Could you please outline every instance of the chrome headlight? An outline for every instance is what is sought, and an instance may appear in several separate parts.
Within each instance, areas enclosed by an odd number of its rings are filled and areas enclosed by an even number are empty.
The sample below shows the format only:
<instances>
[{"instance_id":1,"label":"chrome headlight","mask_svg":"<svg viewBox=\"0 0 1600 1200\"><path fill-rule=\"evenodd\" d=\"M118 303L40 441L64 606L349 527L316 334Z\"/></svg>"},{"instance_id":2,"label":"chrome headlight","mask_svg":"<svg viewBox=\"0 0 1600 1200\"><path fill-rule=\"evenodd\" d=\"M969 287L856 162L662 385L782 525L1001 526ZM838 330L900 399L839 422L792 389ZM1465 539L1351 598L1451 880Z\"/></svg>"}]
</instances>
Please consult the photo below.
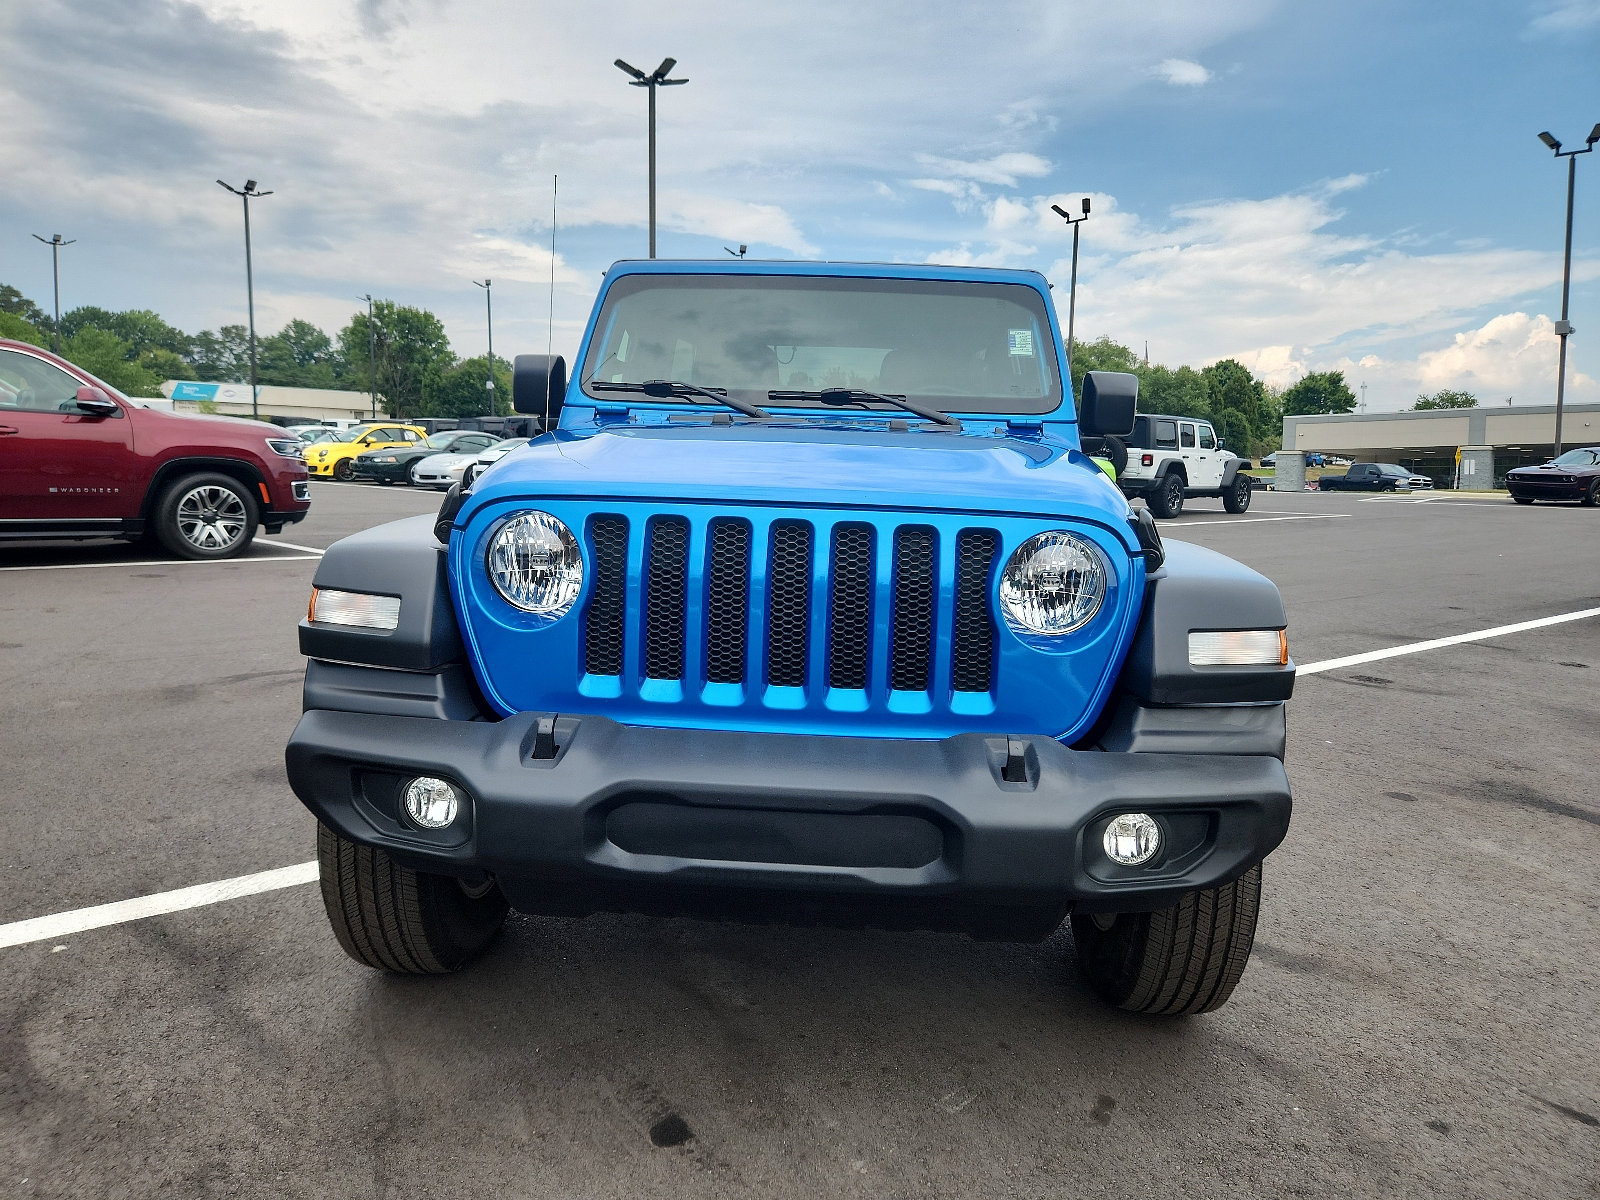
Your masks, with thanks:
<instances>
[{"instance_id":1,"label":"chrome headlight","mask_svg":"<svg viewBox=\"0 0 1600 1200\"><path fill-rule=\"evenodd\" d=\"M564 522L542 511L526 511L507 521L493 537L488 548L487 573L496 590L512 605L527 612L553 619L565 614L576 602L583 580L583 561L578 542Z\"/></svg>"},{"instance_id":2,"label":"chrome headlight","mask_svg":"<svg viewBox=\"0 0 1600 1200\"><path fill-rule=\"evenodd\" d=\"M1002 611L1017 632L1055 636L1074 632L1093 618L1101 604L1107 588L1107 569L1100 553L1086 540L1065 531L1052 531L1029 538L1012 554L1001 575L999 590Z\"/></svg>"}]
</instances>

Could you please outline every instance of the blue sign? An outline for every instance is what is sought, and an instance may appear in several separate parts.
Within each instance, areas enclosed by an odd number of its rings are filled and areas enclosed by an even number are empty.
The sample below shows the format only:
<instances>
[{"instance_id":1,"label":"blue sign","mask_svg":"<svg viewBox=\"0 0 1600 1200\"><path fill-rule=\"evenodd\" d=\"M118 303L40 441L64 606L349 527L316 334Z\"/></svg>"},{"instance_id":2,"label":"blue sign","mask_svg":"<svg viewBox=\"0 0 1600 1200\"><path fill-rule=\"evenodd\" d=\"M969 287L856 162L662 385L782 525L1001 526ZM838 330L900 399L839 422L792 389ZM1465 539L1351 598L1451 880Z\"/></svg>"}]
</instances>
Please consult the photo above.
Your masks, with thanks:
<instances>
[{"instance_id":1,"label":"blue sign","mask_svg":"<svg viewBox=\"0 0 1600 1200\"><path fill-rule=\"evenodd\" d=\"M202 401L214 399L219 386L217 383L179 382L175 384L171 399L175 401L182 400Z\"/></svg>"}]
</instances>

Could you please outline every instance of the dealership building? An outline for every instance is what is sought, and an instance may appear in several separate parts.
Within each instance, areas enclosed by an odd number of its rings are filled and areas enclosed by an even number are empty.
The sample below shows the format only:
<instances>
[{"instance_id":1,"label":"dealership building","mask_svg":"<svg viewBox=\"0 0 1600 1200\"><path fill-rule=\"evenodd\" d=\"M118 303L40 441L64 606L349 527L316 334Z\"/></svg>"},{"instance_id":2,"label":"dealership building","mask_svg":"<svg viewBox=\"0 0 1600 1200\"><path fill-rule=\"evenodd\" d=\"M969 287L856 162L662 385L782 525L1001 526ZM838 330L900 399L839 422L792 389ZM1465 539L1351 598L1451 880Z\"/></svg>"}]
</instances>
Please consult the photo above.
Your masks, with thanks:
<instances>
[{"instance_id":1,"label":"dealership building","mask_svg":"<svg viewBox=\"0 0 1600 1200\"><path fill-rule=\"evenodd\" d=\"M318 424L331 420L359 420L373 416L375 411L369 393L337 390L261 385L259 389L258 408L260 416L294 424ZM251 388L249 384L168 380L162 385L161 392L171 401L174 411L204 412L234 416L252 416Z\"/></svg>"},{"instance_id":2,"label":"dealership building","mask_svg":"<svg viewBox=\"0 0 1600 1200\"><path fill-rule=\"evenodd\" d=\"M1555 405L1508 405L1446 410L1296 416L1283 418L1282 445L1285 452L1277 461L1277 490L1292 490L1303 459L1290 458L1290 454L1326 453L1358 461L1397 463L1432 478L1436 486L1483 491L1503 486L1504 474L1515 467L1546 462L1553 453ZM1564 404L1562 447L1600 446L1600 403Z\"/></svg>"}]
</instances>

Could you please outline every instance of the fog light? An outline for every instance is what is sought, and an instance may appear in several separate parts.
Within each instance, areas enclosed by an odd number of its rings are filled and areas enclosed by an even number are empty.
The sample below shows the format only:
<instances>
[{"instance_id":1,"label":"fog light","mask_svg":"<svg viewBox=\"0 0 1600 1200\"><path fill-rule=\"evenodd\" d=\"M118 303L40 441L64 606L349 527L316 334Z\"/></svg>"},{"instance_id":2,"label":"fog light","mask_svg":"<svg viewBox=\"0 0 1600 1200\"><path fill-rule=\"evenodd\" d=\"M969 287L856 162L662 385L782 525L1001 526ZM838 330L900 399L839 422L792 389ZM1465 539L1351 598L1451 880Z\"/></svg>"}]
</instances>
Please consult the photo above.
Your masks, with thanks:
<instances>
[{"instance_id":1,"label":"fog light","mask_svg":"<svg viewBox=\"0 0 1600 1200\"><path fill-rule=\"evenodd\" d=\"M404 801L407 813L415 824L425 829L441 829L451 824L457 817L460 805L460 797L454 786L442 779L424 776L413 779L407 785L404 792Z\"/></svg>"},{"instance_id":2,"label":"fog light","mask_svg":"<svg viewBox=\"0 0 1600 1200\"><path fill-rule=\"evenodd\" d=\"M1117 816L1106 827L1102 841L1106 855L1119 865L1136 866L1149 862L1158 852L1161 844L1160 827L1152 817L1143 813L1130 813Z\"/></svg>"}]
</instances>

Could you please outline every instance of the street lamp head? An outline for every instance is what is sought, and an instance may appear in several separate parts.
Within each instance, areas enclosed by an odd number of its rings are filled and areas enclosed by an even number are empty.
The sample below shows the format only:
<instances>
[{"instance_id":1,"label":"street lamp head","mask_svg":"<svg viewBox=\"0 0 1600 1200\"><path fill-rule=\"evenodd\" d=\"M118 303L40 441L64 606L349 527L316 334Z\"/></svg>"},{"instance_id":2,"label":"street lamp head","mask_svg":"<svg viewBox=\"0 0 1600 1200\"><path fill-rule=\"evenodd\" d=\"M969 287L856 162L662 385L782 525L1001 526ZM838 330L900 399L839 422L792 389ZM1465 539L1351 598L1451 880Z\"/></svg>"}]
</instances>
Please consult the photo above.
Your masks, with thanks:
<instances>
[{"instance_id":1,"label":"street lamp head","mask_svg":"<svg viewBox=\"0 0 1600 1200\"><path fill-rule=\"evenodd\" d=\"M1597 123L1586 138L1586 144L1591 146L1600 141L1600 122Z\"/></svg>"},{"instance_id":2,"label":"street lamp head","mask_svg":"<svg viewBox=\"0 0 1600 1200\"><path fill-rule=\"evenodd\" d=\"M1538 133L1538 139L1554 152L1559 153L1562 144L1547 131Z\"/></svg>"},{"instance_id":3,"label":"street lamp head","mask_svg":"<svg viewBox=\"0 0 1600 1200\"><path fill-rule=\"evenodd\" d=\"M1090 198L1086 196L1082 201L1082 212L1085 216L1089 215L1091 208L1091 203Z\"/></svg>"},{"instance_id":4,"label":"street lamp head","mask_svg":"<svg viewBox=\"0 0 1600 1200\"><path fill-rule=\"evenodd\" d=\"M647 78L644 72L619 58L614 61L614 65L638 81L645 81Z\"/></svg>"},{"instance_id":5,"label":"street lamp head","mask_svg":"<svg viewBox=\"0 0 1600 1200\"><path fill-rule=\"evenodd\" d=\"M244 186L244 191L249 192L253 192L257 187L257 181L248 178Z\"/></svg>"},{"instance_id":6,"label":"street lamp head","mask_svg":"<svg viewBox=\"0 0 1600 1200\"><path fill-rule=\"evenodd\" d=\"M678 61L674 58L669 57L664 59L653 74L653 78L657 79L658 81L665 80L675 66Z\"/></svg>"}]
</instances>

